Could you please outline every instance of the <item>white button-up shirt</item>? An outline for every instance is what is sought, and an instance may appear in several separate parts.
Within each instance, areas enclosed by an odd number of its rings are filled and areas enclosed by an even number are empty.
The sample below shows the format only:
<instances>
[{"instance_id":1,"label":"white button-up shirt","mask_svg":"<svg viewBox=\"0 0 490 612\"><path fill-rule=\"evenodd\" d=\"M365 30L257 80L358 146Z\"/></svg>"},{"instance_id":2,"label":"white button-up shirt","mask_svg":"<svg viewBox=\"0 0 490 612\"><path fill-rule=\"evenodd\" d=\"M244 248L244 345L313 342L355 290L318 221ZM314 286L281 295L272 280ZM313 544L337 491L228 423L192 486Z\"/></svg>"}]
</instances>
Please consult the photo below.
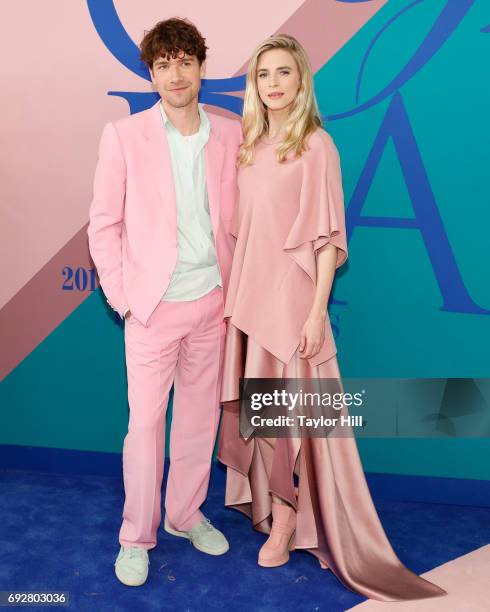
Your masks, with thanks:
<instances>
[{"instance_id":1,"label":"white button-up shirt","mask_svg":"<svg viewBox=\"0 0 490 612\"><path fill-rule=\"evenodd\" d=\"M169 120L160 102L160 109L167 136L172 165L177 211L177 243L178 253L177 262L167 290L161 299L165 301L188 301L204 296L218 285L223 285L218 265L207 193L205 170L204 147L209 139L210 123L201 104L199 104L200 126L198 132L189 136L182 135Z\"/></svg>"}]
</instances>

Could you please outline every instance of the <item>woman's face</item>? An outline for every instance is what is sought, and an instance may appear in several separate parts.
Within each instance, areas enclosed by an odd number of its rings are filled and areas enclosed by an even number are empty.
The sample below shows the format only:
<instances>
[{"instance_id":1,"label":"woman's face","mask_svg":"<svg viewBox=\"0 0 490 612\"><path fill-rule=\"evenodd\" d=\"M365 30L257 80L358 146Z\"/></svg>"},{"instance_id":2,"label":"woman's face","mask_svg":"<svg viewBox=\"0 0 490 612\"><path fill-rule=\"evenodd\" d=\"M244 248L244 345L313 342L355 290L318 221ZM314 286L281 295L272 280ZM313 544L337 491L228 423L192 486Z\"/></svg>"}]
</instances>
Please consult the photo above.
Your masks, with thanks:
<instances>
[{"instance_id":1,"label":"woman's face","mask_svg":"<svg viewBox=\"0 0 490 612\"><path fill-rule=\"evenodd\" d=\"M269 110L274 111L279 111L288 108L295 100L300 84L300 74L295 60L291 53L284 49L271 49L262 53L259 58L257 66L257 87L260 98Z\"/></svg>"}]
</instances>

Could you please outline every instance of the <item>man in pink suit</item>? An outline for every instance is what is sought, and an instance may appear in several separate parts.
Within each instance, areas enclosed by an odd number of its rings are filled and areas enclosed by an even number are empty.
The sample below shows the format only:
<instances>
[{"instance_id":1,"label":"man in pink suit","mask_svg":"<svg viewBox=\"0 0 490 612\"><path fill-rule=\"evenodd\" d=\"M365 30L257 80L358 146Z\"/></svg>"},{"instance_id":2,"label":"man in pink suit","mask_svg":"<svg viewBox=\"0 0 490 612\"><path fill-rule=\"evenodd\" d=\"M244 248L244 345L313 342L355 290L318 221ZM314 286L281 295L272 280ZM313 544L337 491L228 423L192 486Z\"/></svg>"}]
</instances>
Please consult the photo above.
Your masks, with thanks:
<instances>
[{"instance_id":1,"label":"man in pink suit","mask_svg":"<svg viewBox=\"0 0 490 612\"><path fill-rule=\"evenodd\" d=\"M205 41L195 27L185 20L171 19L158 23L141 42L141 57L149 67L152 81L161 98L151 109L106 125L101 139L88 232L90 252L98 271L100 283L111 307L126 321L124 327L130 413L128 431L124 441L123 458L125 501L115 571L120 581L133 587L145 583L148 573L148 550L155 547L161 518L161 490L165 449L165 416L170 388L174 382L174 401L170 448L170 466L165 501L165 531L189 539L200 551L214 555L224 554L229 548L227 540L199 510L207 494L212 457L219 419L219 399L225 331L223 313L234 243L228 230L237 196L235 160L241 138L240 122L205 112L197 97L204 74L206 51Z\"/></svg>"}]
</instances>

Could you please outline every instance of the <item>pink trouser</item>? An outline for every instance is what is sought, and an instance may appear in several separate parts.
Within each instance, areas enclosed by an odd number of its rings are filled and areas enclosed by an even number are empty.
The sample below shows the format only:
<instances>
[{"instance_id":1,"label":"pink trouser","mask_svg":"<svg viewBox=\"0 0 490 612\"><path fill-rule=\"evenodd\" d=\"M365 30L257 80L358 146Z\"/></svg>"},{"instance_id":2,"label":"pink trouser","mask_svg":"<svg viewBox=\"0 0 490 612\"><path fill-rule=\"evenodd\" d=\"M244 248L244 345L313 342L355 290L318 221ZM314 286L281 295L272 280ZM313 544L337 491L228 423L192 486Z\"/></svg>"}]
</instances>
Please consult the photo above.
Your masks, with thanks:
<instances>
[{"instance_id":1,"label":"pink trouser","mask_svg":"<svg viewBox=\"0 0 490 612\"><path fill-rule=\"evenodd\" d=\"M217 287L208 294L195 300L184 302L160 302L145 327L131 315L125 324L125 342L128 383L128 397L130 410L128 432L124 440L123 455L123 471L126 496L119 541L122 546L136 545L147 549L154 548L157 542L157 530L161 522L161 491L165 450L165 418L170 388L174 382L173 412L170 439L170 463L165 500L166 515L171 525L179 530L188 530L204 518L199 509L207 494L212 458L220 415L219 397L221 382L225 332L222 287Z\"/></svg>"}]
</instances>

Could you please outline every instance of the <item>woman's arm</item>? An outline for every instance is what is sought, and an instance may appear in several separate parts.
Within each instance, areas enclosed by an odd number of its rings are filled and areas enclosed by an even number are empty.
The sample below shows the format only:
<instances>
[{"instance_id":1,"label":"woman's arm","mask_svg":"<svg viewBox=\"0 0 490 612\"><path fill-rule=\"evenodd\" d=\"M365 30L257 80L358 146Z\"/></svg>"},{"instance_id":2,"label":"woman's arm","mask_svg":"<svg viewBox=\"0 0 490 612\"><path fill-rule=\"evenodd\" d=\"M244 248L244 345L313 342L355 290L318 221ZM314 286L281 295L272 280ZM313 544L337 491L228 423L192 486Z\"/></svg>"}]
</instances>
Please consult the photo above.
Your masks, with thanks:
<instances>
[{"instance_id":1,"label":"woman's arm","mask_svg":"<svg viewBox=\"0 0 490 612\"><path fill-rule=\"evenodd\" d=\"M316 256L316 275L317 281L315 294L313 304L311 310L302 330L299 348L301 358L307 359L316 355L322 348L325 338L326 310L335 273L337 258L337 247L329 242L318 250Z\"/></svg>"}]
</instances>

